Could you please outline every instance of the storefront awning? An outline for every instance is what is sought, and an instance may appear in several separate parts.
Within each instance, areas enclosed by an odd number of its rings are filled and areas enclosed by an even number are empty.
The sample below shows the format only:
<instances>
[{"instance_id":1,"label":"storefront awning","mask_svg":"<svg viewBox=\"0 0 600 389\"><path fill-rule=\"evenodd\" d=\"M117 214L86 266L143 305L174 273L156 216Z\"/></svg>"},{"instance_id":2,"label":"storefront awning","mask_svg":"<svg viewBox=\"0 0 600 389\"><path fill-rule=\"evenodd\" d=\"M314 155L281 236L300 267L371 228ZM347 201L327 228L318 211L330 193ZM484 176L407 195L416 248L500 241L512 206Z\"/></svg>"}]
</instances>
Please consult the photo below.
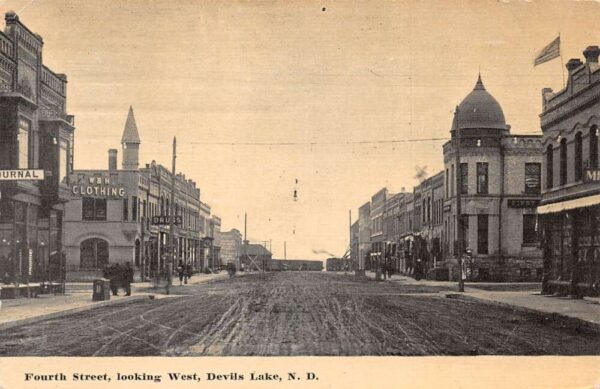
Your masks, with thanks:
<instances>
[{"instance_id":1,"label":"storefront awning","mask_svg":"<svg viewBox=\"0 0 600 389\"><path fill-rule=\"evenodd\" d=\"M536 209L538 214L544 214L555 213L574 209L592 206L600 204L600 195L595 195L586 197L572 200L569 200L540 206Z\"/></svg>"}]
</instances>

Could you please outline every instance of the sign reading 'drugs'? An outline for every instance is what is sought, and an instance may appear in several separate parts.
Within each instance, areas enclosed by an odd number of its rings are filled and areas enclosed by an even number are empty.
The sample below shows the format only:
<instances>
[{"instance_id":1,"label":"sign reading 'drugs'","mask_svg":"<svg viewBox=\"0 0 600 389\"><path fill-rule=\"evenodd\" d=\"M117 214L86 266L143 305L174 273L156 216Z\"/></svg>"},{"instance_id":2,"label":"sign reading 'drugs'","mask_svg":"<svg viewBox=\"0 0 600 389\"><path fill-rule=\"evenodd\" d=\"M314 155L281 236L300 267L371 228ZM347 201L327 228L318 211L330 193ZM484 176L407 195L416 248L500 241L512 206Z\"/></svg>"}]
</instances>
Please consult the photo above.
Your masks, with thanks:
<instances>
[{"instance_id":1,"label":"sign reading 'drugs'","mask_svg":"<svg viewBox=\"0 0 600 389\"><path fill-rule=\"evenodd\" d=\"M153 225L169 225L171 221L171 218L173 218L173 224L176 225L181 225L182 223L182 217L180 216L153 216L151 221Z\"/></svg>"},{"instance_id":2,"label":"sign reading 'drugs'","mask_svg":"<svg viewBox=\"0 0 600 389\"><path fill-rule=\"evenodd\" d=\"M95 197L113 197L120 198L126 195L125 187L113 185L108 177L88 177L87 180L83 180L83 185L81 182L77 185L72 185L72 193L76 195Z\"/></svg>"}]
</instances>

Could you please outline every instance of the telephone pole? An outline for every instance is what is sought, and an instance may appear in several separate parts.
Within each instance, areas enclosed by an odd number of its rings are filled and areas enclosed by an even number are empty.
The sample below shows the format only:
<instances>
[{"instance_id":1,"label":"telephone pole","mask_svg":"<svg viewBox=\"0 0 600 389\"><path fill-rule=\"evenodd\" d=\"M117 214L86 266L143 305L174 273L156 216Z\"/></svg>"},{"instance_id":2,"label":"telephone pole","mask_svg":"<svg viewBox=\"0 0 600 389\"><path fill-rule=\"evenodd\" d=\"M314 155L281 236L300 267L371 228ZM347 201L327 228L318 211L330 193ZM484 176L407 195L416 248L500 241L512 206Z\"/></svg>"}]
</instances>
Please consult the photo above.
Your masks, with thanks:
<instances>
[{"instance_id":1,"label":"telephone pole","mask_svg":"<svg viewBox=\"0 0 600 389\"><path fill-rule=\"evenodd\" d=\"M174 221L175 217L174 212L175 208L174 204L175 202L176 168L176 136L173 140L172 173L171 182L171 196L169 216L170 234L170 244L171 252L169 256L168 273L167 277L166 294L168 295L170 292L170 287L172 282L172 278L173 264L176 258L176 254L175 252L176 248L175 237L175 225Z\"/></svg>"},{"instance_id":2,"label":"telephone pole","mask_svg":"<svg viewBox=\"0 0 600 389\"><path fill-rule=\"evenodd\" d=\"M455 141L456 145L455 150L456 181L457 185L456 195L457 203L456 207L457 223L457 250L459 270L459 292L464 292L463 267L463 231L462 208L461 200L462 184L462 170L460 166L460 147L461 139L460 134L459 111L458 105L455 112L455 119L456 126Z\"/></svg>"}]
</instances>

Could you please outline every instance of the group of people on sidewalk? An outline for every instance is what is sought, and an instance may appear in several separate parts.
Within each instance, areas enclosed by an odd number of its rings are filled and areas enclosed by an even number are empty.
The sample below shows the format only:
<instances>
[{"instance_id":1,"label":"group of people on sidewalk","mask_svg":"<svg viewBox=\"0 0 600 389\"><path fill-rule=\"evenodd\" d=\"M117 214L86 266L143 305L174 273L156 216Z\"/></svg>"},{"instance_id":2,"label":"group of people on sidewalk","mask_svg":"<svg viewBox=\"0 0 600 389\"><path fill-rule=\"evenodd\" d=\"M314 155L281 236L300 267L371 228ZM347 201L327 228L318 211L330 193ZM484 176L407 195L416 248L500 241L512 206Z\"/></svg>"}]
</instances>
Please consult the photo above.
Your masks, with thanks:
<instances>
[{"instance_id":1,"label":"group of people on sidewalk","mask_svg":"<svg viewBox=\"0 0 600 389\"><path fill-rule=\"evenodd\" d=\"M131 283L133 283L134 277L134 270L131 266L131 262L126 262L125 266L122 266L118 263L109 266L105 268L103 273L103 277L110 280L110 288L113 296L118 296L118 289L122 287L124 290L127 296L131 296Z\"/></svg>"},{"instance_id":2,"label":"group of people on sidewalk","mask_svg":"<svg viewBox=\"0 0 600 389\"><path fill-rule=\"evenodd\" d=\"M192 277L192 266L190 262L186 264L182 263L184 262L180 260L177 270L180 283L180 286L187 284L188 280Z\"/></svg>"}]
</instances>

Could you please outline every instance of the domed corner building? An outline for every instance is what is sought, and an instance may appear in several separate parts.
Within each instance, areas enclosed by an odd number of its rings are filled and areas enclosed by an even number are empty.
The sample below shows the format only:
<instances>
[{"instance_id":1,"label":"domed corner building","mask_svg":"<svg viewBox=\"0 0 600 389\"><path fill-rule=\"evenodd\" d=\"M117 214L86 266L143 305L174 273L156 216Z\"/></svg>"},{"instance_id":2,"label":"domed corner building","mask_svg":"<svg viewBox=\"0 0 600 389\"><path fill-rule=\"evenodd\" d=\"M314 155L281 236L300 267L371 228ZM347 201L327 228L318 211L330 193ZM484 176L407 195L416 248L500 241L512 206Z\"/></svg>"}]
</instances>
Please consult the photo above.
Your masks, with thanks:
<instances>
[{"instance_id":1,"label":"domed corner building","mask_svg":"<svg viewBox=\"0 0 600 389\"><path fill-rule=\"evenodd\" d=\"M501 105L488 91L479 76L474 88L457 107L451 127L451 140L443 145L444 163L444 194L442 247L444 262L437 264L448 268L450 279L458 281L459 275L457 245L457 190L461 190L461 208L463 236L463 255L467 280L478 281L539 281L543 277L542 258L536 231L536 210L541 194L541 169L542 155L541 136L512 135ZM457 142L460 138L459 165L457 169ZM463 181L458 189L458 173Z\"/></svg>"}]
</instances>

